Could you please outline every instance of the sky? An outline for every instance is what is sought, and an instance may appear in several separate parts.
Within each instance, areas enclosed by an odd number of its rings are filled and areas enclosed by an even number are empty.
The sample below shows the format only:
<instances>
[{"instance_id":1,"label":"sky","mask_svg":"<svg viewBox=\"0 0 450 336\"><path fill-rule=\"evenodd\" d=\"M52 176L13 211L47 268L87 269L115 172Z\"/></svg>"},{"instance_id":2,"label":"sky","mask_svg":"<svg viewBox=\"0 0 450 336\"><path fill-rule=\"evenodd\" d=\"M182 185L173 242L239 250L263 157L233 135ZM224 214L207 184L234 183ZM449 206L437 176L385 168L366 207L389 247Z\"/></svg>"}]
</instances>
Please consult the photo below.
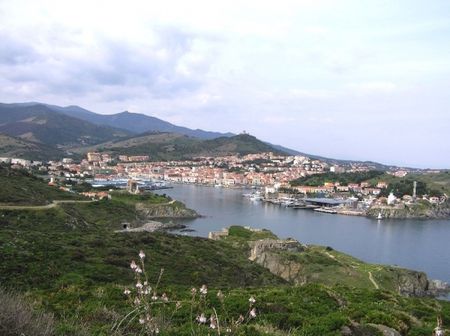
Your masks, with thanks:
<instances>
[{"instance_id":1,"label":"sky","mask_svg":"<svg viewBox=\"0 0 450 336\"><path fill-rule=\"evenodd\" d=\"M154 116L178 125L215 131L240 133L244 130L261 139L311 154L341 159L370 160L384 163L425 168L450 168L450 0L362 0L194 1L133 1L46 1L0 0L0 101L6 103L35 101L64 106L77 105L97 113L110 114L126 110Z\"/></svg>"}]
</instances>

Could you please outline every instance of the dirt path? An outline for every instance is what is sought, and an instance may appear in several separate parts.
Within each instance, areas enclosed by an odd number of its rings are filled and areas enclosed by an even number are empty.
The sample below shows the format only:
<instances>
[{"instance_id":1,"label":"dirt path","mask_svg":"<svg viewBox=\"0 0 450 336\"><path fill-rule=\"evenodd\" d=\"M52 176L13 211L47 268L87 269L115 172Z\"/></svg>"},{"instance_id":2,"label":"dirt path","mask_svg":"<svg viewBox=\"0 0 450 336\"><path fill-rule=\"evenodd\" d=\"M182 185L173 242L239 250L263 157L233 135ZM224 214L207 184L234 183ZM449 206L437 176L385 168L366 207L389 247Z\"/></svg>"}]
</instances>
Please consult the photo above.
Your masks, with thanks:
<instances>
[{"instance_id":1,"label":"dirt path","mask_svg":"<svg viewBox=\"0 0 450 336\"><path fill-rule=\"evenodd\" d=\"M21 205L0 205L0 210L42 210L54 208L60 204L67 203L90 203L95 202L97 201L87 200L56 200L51 203L46 205L37 205L33 206Z\"/></svg>"},{"instance_id":2,"label":"dirt path","mask_svg":"<svg viewBox=\"0 0 450 336\"><path fill-rule=\"evenodd\" d=\"M369 279L372 283L376 289L379 289L379 286L374 279L372 274L369 270L369 273L368 271Z\"/></svg>"}]
</instances>

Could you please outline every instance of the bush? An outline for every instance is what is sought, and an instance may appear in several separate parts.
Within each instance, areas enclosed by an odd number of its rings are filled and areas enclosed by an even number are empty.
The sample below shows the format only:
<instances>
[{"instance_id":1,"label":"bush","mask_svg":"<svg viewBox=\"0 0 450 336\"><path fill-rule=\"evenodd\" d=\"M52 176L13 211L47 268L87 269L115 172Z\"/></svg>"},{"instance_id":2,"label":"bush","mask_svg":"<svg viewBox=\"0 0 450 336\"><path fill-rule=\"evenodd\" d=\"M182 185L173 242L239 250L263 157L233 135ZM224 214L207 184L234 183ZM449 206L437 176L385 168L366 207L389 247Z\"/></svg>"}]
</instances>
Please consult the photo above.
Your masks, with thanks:
<instances>
[{"instance_id":1,"label":"bush","mask_svg":"<svg viewBox=\"0 0 450 336\"><path fill-rule=\"evenodd\" d=\"M47 336L54 335L54 324L53 315L45 314L34 311L30 304L27 303L22 296L0 288L0 335L5 336Z\"/></svg>"}]
</instances>

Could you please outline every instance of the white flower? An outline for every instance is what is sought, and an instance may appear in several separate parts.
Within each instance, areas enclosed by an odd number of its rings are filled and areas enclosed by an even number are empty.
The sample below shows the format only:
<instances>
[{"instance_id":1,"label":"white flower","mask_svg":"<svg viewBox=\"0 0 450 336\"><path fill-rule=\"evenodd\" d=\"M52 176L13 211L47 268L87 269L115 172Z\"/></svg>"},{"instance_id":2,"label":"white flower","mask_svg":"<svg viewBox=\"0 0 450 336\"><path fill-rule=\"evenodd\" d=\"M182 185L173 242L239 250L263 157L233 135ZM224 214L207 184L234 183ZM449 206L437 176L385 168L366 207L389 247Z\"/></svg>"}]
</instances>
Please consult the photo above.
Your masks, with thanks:
<instances>
[{"instance_id":1,"label":"white flower","mask_svg":"<svg viewBox=\"0 0 450 336\"><path fill-rule=\"evenodd\" d=\"M203 312L200 316L196 316L198 317L196 318L198 322L203 324L207 322L207 318L205 316Z\"/></svg>"},{"instance_id":2,"label":"white flower","mask_svg":"<svg viewBox=\"0 0 450 336\"><path fill-rule=\"evenodd\" d=\"M137 273L142 273L142 269L138 266L136 266L135 271Z\"/></svg>"},{"instance_id":3,"label":"white flower","mask_svg":"<svg viewBox=\"0 0 450 336\"><path fill-rule=\"evenodd\" d=\"M140 289L144 286L142 284L139 280L136 284L136 287Z\"/></svg>"},{"instance_id":4,"label":"white flower","mask_svg":"<svg viewBox=\"0 0 450 336\"><path fill-rule=\"evenodd\" d=\"M207 293L207 287L206 285L202 285L201 289L200 287L200 292L202 295L206 295Z\"/></svg>"},{"instance_id":5,"label":"white flower","mask_svg":"<svg viewBox=\"0 0 450 336\"><path fill-rule=\"evenodd\" d=\"M148 281L144 281L144 286L148 286Z\"/></svg>"},{"instance_id":6,"label":"white flower","mask_svg":"<svg viewBox=\"0 0 450 336\"><path fill-rule=\"evenodd\" d=\"M139 252L139 256L141 260L145 258L145 254L142 250Z\"/></svg>"},{"instance_id":7,"label":"white flower","mask_svg":"<svg viewBox=\"0 0 450 336\"><path fill-rule=\"evenodd\" d=\"M126 295L129 295L131 293L129 289L125 289L123 293Z\"/></svg>"},{"instance_id":8,"label":"white flower","mask_svg":"<svg viewBox=\"0 0 450 336\"><path fill-rule=\"evenodd\" d=\"M215 329L217 326L216 320L214 316L212 315L211 314L210 321L210 327L211 329Z\"/></svg>"},{"instance_id":9,"label":"white flower","mask_svg":"<svg viewBox=\"0 0 450 336\"><path fill-rule=\"evenodd\" d=\"M130 266L132 270L133 268L133 270L137 268L137 265L134 260L132 260Z\"/></svg>"},{"instance_id":10,"label":"white flower","mask_svg":"<svg viewBox=\"0 0 450 336\"><path fill-rule=\"evenodd\" d=\"M158 300L158 296L156 294L155 292L152 297L150 298L154 301Z\"/></svg>"},{"instance_id":11,"label":"white flower","mask_svg":"<svg viewBox=\"0 0 450 336\"><path fill-rule=\"evenodd\" d=\"M139 298L135 298L134 303L134 304L139 305L141 302Z\"/></svg>"},{"instance_id":12,"label":"white flower","mask_svg":"<svg viewBox=\"0 0 450 336\"><path fill-rule=\"evenodd\" d=\"M251 313L249 313L251 318L256 318L256 309L254 308L249 312Z\"/></svg>"},{"instance_id":13,"label":"white flower","mask_svg":"<svg viewBox=\"0 0 450 336\"><path fill-rule=\"evenodd\" d=\"M252 295L249 299L250 304L253 304L257 301L256 300Z\"/></svg>"},{"instance_id":14,"label":"white flower","mask_svg":"<svg viewBox=\"0 0 450 336\"><path fill-rule=\"evenodd\" d=\"M146 321L142 318L140 318L139 321L140 324L144 324L145 322Z\"/></svg>"},{"instance_id":15,"label":"white flower","mask_svg":"<svg viewBox=\"0 0 450 336\"><path fill-rule=\"evenodd\" d=\"M166 294L167 293L163 293L161 297L161 300L165 302L168 302L169 300Z\"/></svg>"}]
</instances>

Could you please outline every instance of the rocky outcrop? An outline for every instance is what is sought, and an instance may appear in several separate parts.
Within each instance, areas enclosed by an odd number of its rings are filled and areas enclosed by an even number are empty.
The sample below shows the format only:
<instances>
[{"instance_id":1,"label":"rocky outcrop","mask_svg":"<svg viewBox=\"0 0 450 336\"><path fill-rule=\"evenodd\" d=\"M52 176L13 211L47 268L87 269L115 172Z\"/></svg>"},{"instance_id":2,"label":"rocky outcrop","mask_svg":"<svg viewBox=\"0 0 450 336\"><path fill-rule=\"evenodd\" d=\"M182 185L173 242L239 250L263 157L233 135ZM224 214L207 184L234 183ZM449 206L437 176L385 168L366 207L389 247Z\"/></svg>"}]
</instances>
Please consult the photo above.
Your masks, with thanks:
<instances>
[{"instance_id":1,"label":"rocky outcrop","mask_svg":"<svg viewBox=\"0 0 450 336\"><path fill-rule=\"evenodd\" d=\"M380 332L384 336L402 336L399 332L389 327L383 325L375 324L362 325L358 323L354 322L349 325L341 328L341 336L371 336L380 335Z\"/></svg>"},{"instance_id":2,"label":"rocky outcrop","mask_svg":"<svg viewBox=\"0 0 450 336\"><path fill-rule=\"evenodd\" d=\"M442 204L436 205L431 204L427 202L422 202L415 204L408 204L393 206L374 206L370 208L367 212L367 216L376 218L380 212L383 218L401 219L443 219L450 218L450 205L448 201Z\"/></svg>"},{"instance_id":3,"label":"rocky outcrop","mask_svg":"<svg viewBox=\"0 0 450 336\"><path fill-rule=\"evenodd\" d=\"M154 204L136 203L136 210L140 216L147 219L158 218L188 219L198 218L199 214L195 211L191 209L186 208L183 203L179 202L169 202L171 203L159 204Z\"/></svg>"},{"instance_id":4,"label":"rocky outcrop","mask_svg":"<svg viewBox=\"0 0 450 336\"><path fill-rule=\"evenodd\" d=\"M259 264L268 269L273 273L288 281L297 285L306 283L301 274L301 265L297 263L291 262L283 258L280 258L279 252L302 252L305 250L305 246L293 239L283 240L266 239L262 240L249 242L250 250L250 254L249 259Z\"/></svg>"},{"instance_id":5,"label":"rocky outcrop","mask_svg":"<svg viewBox=\"0 0 450 336\"><path fill-rule=\"evenodd\" d=\"M249 259L268 269L272 273L286 280L295 285L302 285L308 283L322 283L331 285L339 283L347 283L352 286L361 287L368 287L374 285L375 289L393 290L405 296L412 296L419 297L440 295L449 291L448 285L444 282L428 280L426 273L389 266L372 266L372 271L367 271L367 264L356 259L351 259L347 256L335 251L331 254L332 248L308 247L295 240L264 239L262 240L248 242L250 248L249 253Z\"/></svg>"},{"instance_id":6,"label":"rocky outcrop","mask_svg":"<svg viewBox=\"0 0 450 336\"><path fill-rule=\"evenodd\" d=\"M165 223L154 221L149 221L141 226L135 227L129 226L129 224L128 224L121 230L116 230L115 233L138 232L150 232L163 231L179 229L185 228L186 226L181 224L169 223Z\"/></svg>"}]
</instances>

